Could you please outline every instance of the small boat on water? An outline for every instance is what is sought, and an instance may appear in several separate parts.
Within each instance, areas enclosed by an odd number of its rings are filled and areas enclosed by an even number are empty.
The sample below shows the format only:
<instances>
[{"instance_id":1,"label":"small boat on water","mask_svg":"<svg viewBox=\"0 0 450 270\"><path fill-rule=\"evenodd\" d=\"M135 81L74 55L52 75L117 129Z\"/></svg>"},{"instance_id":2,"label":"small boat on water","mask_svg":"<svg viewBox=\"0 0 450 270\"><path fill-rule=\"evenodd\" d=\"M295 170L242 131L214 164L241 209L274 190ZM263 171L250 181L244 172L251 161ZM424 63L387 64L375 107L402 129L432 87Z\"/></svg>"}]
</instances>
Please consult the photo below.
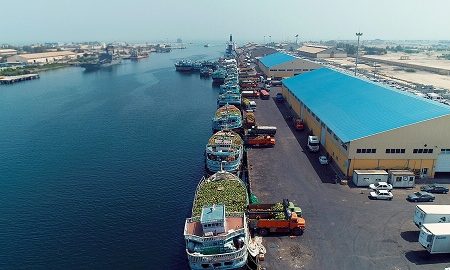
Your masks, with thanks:
<instances>
[{"instance_id":1,"label":"small boat on water","mask_svg":"<svg viewBox=\"0 0 450 270\"><path fill-rule=\"evenodd\" d=\"M216 112L214 117L212 121L212 126L213 132L215 132L226 129L235 130L240 129L242 126L242 116L241 112L236 106L227 104L226 105L219 108Z\"/></svg>"},{"instance_id":2,"label":"small boat on water","mask_svg":"<svg viewBox=\"0 0 450 270\"><path fill-rule=\"evenodd\" d=\"M245 214L245 209L249 203L249 199L245 184L240 178L231 173L221 170L214 174L208 178L203 177L199 183L196 190L193 205L191 218L186 218L184 229L184 236L186 244L186 251L190 268L194 270L207 269L218 269L222 270L237 269L242 269L246 265L248 254L248 246L250 235Z\"/></svg>"},{"instance_id":3,"label":"small boat on water","mask_svg":"<svg viewBox=\"0 0 450 270\"><path fill-rule=\"evenodd\" d=\"M209 44L205 44L204 47L210 47L210 45Z\"/></svg>"},{"instance_id":4,"label":"small boat on water","mask_svg":"<svg viewBox=\"0 0 450 270\"><path fill-rule=\"evenodd\" d=\"M240 170L243 154L244 142L240 136L240 135L233 131L229 130L223 130L217 132L211 136L209 140L205 150L206 162L206 166L209 172L215 173L221 170L221 166L225 171L232 172L236 172Z\"/></svg>"},{"instance_id":5,"label":"small boat on water","mask_svg":"<svg viewBox=\"0 0 450 270\"><path fill-rule=\"evenodd\" d=\"M193 63L191 61L187 60L182 60L175 63L176 71L185 72L189 72L193 70Z\"/></svg>"}]
</instances>

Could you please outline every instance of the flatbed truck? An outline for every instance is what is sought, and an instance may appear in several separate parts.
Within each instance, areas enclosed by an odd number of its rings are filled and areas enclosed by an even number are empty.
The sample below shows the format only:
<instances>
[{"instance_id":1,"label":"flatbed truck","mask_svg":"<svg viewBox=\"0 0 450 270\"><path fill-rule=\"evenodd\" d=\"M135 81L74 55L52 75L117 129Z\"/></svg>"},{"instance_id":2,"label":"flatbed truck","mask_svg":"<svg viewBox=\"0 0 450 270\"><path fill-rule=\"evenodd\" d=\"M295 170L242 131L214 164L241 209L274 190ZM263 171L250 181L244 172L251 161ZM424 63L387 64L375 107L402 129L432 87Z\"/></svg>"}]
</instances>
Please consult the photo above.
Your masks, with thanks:
<instances>
[{"instance_id":1,"label":"flatbed truck","mask_svg":"<svg viewBox=\"0 0 450 270\"><path fill-rule=\"evenodd\" d=\"M277 128L273 126L253 126L249 129L247 129L247 135L253 136L258 135L268 135L273 136L276 134Z\"/></svg>"},{"instance_id":2,"label":"flatbed truck","mask_svg":"<svg viewBox=\"0 0 450 270\"><path fill-rule=\"evenodd\" d=\"M250 146L255 146L255 147L259 146L268 147L273 147L275 144L275 138L272 137L267 135L258 135L260 136L252 137L247 137L245 140L246 144Z\"/></svg>"},{"instance_id":3,"label":"flatbed truck","mask_svg":"<svg viewBox=\"0 0 450 270\"><path fill-rule=\"evenodd\" d=\"M262 236L266 236L270 233L290 233L297 236L302 235L305 229L305 219L301 217L301 209L292 204L285 198L282 203L274 204L250 204L247 209L246 215L247 214L249 221L249 227Z\"/></svg>"}]
</instances>

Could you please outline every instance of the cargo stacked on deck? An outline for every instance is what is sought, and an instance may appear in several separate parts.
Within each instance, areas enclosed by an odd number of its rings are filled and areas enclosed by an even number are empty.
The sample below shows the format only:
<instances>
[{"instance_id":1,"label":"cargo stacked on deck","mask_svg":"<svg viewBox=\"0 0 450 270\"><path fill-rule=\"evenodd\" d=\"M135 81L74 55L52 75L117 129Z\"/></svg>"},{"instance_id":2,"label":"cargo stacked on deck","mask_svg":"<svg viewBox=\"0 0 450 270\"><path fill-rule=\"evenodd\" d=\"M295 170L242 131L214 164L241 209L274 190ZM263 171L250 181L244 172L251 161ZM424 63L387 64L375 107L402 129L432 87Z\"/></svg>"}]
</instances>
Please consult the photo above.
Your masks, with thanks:
<instances>
[{"instance_id":1,"label":"cargo stacked on deck","mask_svg":"<svg viewBox=\"0 0 450 270\"><path fill-rule=\"evenodd\" d=\"M213 130L218 130L209 140L205 150L205 161L208 172L214 174L207 178L203 178L198 185L195 195L191 218L186 219L184 231L184 236L186 243L186 251L190 268L195 270L200 269L216 269L221 270L242 269L246 266L248 254L247 246L250 235L245 214L245 209L249 202L246 186L238 176L242 164L243 152L243 141L239 134L231 130L241 129L242 123L242 115L239 109L241 102L237 65L234 55L234 44L230 38L225 57L219 60L220 67L212 74L213 84L223 84L220 89L220 94L217 102L220 108L216 112L213 121ZM207 68L213 68L209 64Z\"/></svg>"},{"instance_id":2,"label":"cargo stacked on deck","mask_svg":"<svg viewBox=\"0 0 450 270\"><path fill-rule=\"evenodd\" d=\"M219 108L216 112L212 122L212 128L213 132L224 130L232 130L237 132L241 132L242 124L242 115L240 110L236 106L227 104Z\"/></svg>"}]
</instances>

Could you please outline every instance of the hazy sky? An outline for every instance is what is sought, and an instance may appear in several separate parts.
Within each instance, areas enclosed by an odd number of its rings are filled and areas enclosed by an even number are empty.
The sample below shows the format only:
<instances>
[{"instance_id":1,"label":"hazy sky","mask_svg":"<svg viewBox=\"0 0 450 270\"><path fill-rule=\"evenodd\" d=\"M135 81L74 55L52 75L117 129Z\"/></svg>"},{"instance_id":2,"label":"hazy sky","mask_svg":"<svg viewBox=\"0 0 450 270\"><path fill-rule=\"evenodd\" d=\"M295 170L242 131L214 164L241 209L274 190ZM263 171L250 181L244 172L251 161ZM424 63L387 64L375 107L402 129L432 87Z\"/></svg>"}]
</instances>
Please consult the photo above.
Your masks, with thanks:
<instances>
[{"instance_id":1,"label":"hazy sky","mask_svg":"<svg viewBox=\"0 0 450 270\"><path fill-rule=\"evenodd\" d=\"M271 35L273 41L294 40L294 35L299 34L302 40L354 39L356 31L364 32L363 39L450 39L450 0L285 0L274 1L258 0L133 0L122 1L110 0L36 0L30 1L8 0L0 0L0 43L15 43L49 41L146 41L167 40L172 41L178 37L184 40L225 40L229 33L233 33L236 41L263 40L263 37Z\"/></svg>"}]
</instances>

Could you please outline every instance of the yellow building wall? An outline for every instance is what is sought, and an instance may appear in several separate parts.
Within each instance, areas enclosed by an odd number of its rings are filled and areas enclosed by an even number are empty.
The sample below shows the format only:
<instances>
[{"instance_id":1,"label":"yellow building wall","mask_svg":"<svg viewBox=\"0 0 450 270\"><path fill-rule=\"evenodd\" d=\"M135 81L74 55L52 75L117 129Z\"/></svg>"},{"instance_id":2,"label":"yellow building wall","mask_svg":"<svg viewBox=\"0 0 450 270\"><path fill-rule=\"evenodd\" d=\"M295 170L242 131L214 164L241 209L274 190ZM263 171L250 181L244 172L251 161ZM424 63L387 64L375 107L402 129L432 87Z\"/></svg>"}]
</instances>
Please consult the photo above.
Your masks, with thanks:
<instances>
[{"instance_id":1,"label":"yellow building wall","mask_svg":"<svg viewBox=\"0 0 450 270\"><path fill-rule=\"evenodd\" d=\"M326 138L325 149L342 172L350 177L355 169L404 169L415 170L418 174L421 169L428 168L428 177L434 177L434 168L436 160L441 148L450 149L450 116L445 116L416 124L404 127L357 140L350 142L347 151L334 139L333 135L326 131ZM321 124L303 106L303 117L308 129L312 130L312 133L320 138L322 129ZM302 106L298 100L283 86L281 91L289 104L297 115L301 115ZM412 150L421 148L433 149L433 154L414 154ZM386 148L393 149L405 149L405 154L388 154L384 152ZM357 148L364 149L377 149L377 154L368 154L356 153Z\"/></svg>"},{"instance_id":2,"label":"yellow building wall","mask_svg":"<svg viewBox=\"0 0 450 270\"><path fill-rule=\"evenodd\" d=\"M404 169L419 170L424 168L428 169L427 177L434 177L435 161L440 153L440 149L446 149L450 148L450 115L422 122L414 125L407 126L350 142L349 157L353 160L363 160L367 159L380 160L379 165L375 168L386 169ZM357 149L377 149L376 154L368 154L356 153ZM398 153L394 154L386 153L386 149L405 149L405 153ZM433 149L433 153L413 153L413 149Z\"/></svg>"},{"instance_id":3,"label":"yellow building wall","mask_svg":"<svg viewBox=\"0 0 450 270\"><path fill-rule=\"evenodd\" d=\"M340 146L338 142L334 139L333 135L331 134L327 131L324 132L326 132L326 136L325 147L326 151L332 158L334 163L338 166L342 173L347 174L347 168L348 164L347 151Z\"/></svg>"}]
</instances>

